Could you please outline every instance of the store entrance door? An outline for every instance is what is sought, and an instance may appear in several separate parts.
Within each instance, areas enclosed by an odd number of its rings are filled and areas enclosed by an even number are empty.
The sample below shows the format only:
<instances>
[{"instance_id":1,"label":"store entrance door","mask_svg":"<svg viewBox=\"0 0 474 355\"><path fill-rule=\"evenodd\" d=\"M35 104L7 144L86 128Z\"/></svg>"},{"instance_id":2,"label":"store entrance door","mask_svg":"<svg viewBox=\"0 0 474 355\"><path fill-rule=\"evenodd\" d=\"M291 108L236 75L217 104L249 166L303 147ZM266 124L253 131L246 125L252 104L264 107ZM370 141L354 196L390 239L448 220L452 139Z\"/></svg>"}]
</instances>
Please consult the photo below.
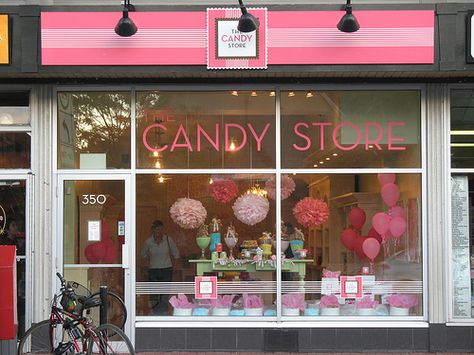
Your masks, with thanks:
<instances>
[{"instance_id":1,"label":"store entrance door","mask_svg":"<svg viewBox=\"0 0 474 355\"><path fill-rule=\"evenodd\" d=\"M129 219L131 215L131 208L130 177L126 175L111 174L77 175L63 175L59 178L60 204L61 217L58 228L60 232L59 245L59 254L62 258L63 273L66 280L74 281L87 288L93 293L98 292L101 286L107 286L109 291L119 295L124 300L128 310L130 310L131 290L126 286L132 284L129 267L131 239ZM108 311L108 322L118 324L113 320L123 316L121 308L118 304L109 304ZM130 316L123 329L131 339ZM93 316L95 324L99 324L99 316L98 312Z\"/></svg>"},{"instance_id":2,"label":"store entrance door","mask_svg":"<svg viewBox=\"0 0 474 355\"><path fill-rule=\"evenodd\" d=\"M29 266L30 268L30 258L32 245L30 237L30 201L32 200L30 196L32 183L31 184L32 177L28 175L20 176L16 173L14 178L10 175L0 175L0 245L15 245L17 250L17 294L18 340L25 331L25 326L32 320L28 319L31 314L30 310L24 308L32 303L30 293L31 288Z\"/></svg>"}]
</instances>

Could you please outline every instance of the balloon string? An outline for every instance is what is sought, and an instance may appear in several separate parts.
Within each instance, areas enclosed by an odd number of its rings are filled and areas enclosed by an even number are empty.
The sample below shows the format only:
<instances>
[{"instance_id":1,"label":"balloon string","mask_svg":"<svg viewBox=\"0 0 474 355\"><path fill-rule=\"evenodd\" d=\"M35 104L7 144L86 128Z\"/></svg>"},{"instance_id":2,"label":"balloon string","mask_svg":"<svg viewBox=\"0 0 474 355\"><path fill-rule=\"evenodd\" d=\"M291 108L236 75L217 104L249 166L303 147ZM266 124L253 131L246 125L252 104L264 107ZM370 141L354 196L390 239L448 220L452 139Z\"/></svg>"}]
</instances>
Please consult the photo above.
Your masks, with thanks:
<instances>
[{"instance_id":1,"label":"balloon string","mask_svg":"<svg viewBox=\"0 0 474 355\"><path fill-rule=\"evenodd\" d=\"M370 259L369 269L369 273L372 275L374 275L374 259Z\"/></svg>"}]
</instances>

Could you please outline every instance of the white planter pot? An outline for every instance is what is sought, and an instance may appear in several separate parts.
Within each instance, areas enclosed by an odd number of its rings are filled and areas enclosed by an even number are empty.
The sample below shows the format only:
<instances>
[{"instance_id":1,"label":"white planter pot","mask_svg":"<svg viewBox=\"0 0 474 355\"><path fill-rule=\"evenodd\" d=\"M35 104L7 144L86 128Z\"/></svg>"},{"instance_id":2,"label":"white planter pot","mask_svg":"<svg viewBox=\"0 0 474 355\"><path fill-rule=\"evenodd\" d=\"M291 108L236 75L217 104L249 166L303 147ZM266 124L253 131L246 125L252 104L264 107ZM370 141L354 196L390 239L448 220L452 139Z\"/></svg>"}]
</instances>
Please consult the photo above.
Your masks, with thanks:
<instances>
[{"instance_id":1,"label":"white planter pot","mask_svg":"<svg viewBox=\"0 0 474 355\"><path fill-rule=\"evenodd\" d=\"M402 308L398 307L390 306L389 313L390 315L399 316L408 316L409 314L409 308Z\"/></svg>"},{"instance_id":2,"label":"white planter pot","mask_svg":"<svg viewBox=\"0 0 474 355\"><path fill-rule=\"evenodd\" d=\"M357 315L364 316L372 316L376 314L376 313L375 309L371 308L358 308L357 311Z\"/></svg>"},{"instance_id":3,"label":"white planter pot","mask_svg":"<svg viewBox=\"0 0 474 355\"><path fill-rule=\"evenodd\" d=\"M338 308L321 308L320 310L320 314L324 316L338 316L340 313L340 309Z\"/></svg>"},{"instance_id":4,"label":"white planter pot","mask_svg":"<svg viewBox=\"0 0 474 355\"><path fill-rule=\"evenodd\" d=\"M192 314L192 308L174 308L173 311L173 315L176 316L191 316Z\"/></svg>"},{"instance_id":5,"label":"white planter pot","mask_svg":"<svg viewBox=\"0 0 474 355\"><path fill-rule=\"evenodd\" d=\"M263 316L263 308L244 308L245 315L248 316Z\"/></svg>"},{"instance_id":6,"label":"white planter pot","mask_svg":"<svg viewBox=\"0 0 474 355\"><path fill-rule=\"evenodd\" d=\"M212 311L212 315L215 316L228 316L230 313L230 308L213 308Z\"/></svg>"},{"instance_id":7,"label":"white planter pot","mask_svg":"<svg viewBox=\"0 0 474 355\"><path fill-rule=\"evenodd\" d=\"M283 307L282 310L282 315L285 316L298 316L300 315L300 311L299 308L293 308Z\"/></svg>"}]
</instances>

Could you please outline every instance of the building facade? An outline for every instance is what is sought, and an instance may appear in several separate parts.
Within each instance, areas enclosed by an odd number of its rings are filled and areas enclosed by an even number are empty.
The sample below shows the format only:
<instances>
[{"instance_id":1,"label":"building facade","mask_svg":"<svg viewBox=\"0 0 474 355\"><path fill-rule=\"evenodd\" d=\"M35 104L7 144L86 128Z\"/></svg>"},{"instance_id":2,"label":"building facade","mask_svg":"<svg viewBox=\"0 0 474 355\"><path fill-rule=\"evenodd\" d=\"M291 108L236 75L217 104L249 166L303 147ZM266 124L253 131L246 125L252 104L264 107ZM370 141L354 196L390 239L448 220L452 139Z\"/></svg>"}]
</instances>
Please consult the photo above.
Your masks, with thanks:
<instances>
[{"instance_id":1,"label":"building facade","mask_svg":"<svg viewBox=\"0 0 474 355\"><path fill-rule=\"evenodd\" d=\"M1 5L3 57L0 67L0 128L1 144L0 201L4 234L14 235L17 246L20 332L47 317L49 303L58 286L57 271L96 292L102 284L124 297L129 315L125 329L138 351L434 351L470 351L474 349L472 281L471 181L474 173L472 127L474 59L470 47L473 2L354 2L353 11L361 27L357 32L345 33L336 29L344 5L311 2L245 3L260 23L257 31L242 32L235 30L242 11L233 3L137 4L128 14L139 29L132 37L119 37L113 30L122 15L120 3L65 5L59 1Z\"/></svg>"}]
</instances>

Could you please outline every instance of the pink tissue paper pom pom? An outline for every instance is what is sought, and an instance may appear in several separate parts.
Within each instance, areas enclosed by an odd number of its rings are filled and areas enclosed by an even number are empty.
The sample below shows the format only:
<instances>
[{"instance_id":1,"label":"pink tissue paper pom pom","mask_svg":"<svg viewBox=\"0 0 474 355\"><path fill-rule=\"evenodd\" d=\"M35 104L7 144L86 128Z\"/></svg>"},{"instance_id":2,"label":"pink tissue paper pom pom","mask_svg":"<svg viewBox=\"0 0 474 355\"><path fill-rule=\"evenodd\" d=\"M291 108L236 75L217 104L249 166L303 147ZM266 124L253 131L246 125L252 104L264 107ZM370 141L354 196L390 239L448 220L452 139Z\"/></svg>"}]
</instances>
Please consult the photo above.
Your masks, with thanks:
<instances>
[{"instance_id":1,"label":"pink tissue paper pom pom","mask_svg":"<svg viewBox=\"0 0 474 355\"><path fill-rule=\"evenodd\" d=\"M356 307L359 308L363 308L365 309L370 308L375 309L378 305L379 304L378 301L374 300L372 300L369 296L365 296L360 300L356 302Z\"/></svg>"},{"instance_id":2,"label":"pink tissue paper pom pom","mask_svg":"<svg viewBox=\"0 0 474 355\"><path fill-rule=\"evenodd\" d=\"M287 198L294 192L296 185L293 179L287 175L281 175L281 201ZM265 182L265 189L268 193L268 197L275 200L276 196L276 181L274 176Z\"/></svg>"},{"instance_id":3,"label":"pink tissue paper pom pom","mask_svg":"<svg viewBox=\"0 0 474 355\"><path fill-rule=\"evenodd\" d=\"M283 294L281 299L282 305L283 307L290 308L297 308L301 310L302 311L304 311L306 303L305 302L305 295L302 293L290 293L286 294Z\"/></svg>"},{"instance_id":4,"label":"pink tissue paper pom pom","mask_svg":"<svg viewBox=\"0 0 474 355\"><path fill-rule=\"evenodd\" d=\"M419 303L418 302L417 296L408 294L400 294L396 293L386 297L387 302L392 306L394 307L403 308L410 308L415 306Z\"/></svg>"},{"instance_id":5,"label":"pink tissue paper pom pom","mask_svg":"<svg viewBox=\"0 0 474 355\"><path fill-rule=\"evenodd\" d=\"M245 224L250 225L254 225L264 220L268 213L270 205L267 199L263 197L252 194L244 194L237 199L232 207L235 215L238 220Z\"/></svg>"},{"instance_id":6,"label":"pink tissue paper pom pom","mask_svg":"<svg viewBox=\"0 0 474 355\"><path fill-rule=\"evenodd\" d=\"M185 229L194 229L198 227L203 224L207 215L207 212L201 202L193 199L185 198L179 198L171 207L169 211L171 216L172 220L176 223L181 227Z\"/></svg>"},{"instance_id":7,"label":"pink tissue paper pom pom","mask_svg":"<svg viewBox=\"0 0 474 355\"><path fill-rule=\"evenodd\" d=\"M320 301L320 308L337 308L339 307L339 303L337 297L334 295L326 295L322 297Z\"/></svg>"},{"instance_id":8,"label":"pink tissue paper pom pom","mask_svg":"<svg viewBox=\"0 0 474 355\"><path fill-rule=\"evenodd\" d=\"M218 202L224 203L228 203L236 197L238 193L238 188L236 184L233 180L228 179L216 178L213 183L209 185L211 196Z\"/></svg>"},{"instance_id":9,"label":"pink tissue paper pom pom","mask_svg":"<svg viewBox=\"0 0 474 355\"><path fill-rule=\"evenodd\" d=\"M189 301L185 294L178 294L178 296L173 296L169 299L169 303L175 308L195 308L195 304Z\"/></svg>"},{"instance_id":10,"label":"pink tissue paper pom pom","mask_svg":"<svg viewBox=\"0 0 474 355\"><path fill-rule=\"evenodd\" d=\"M297 203L293 209L293 213L298 222L305 227L312 227L319 226L327 220L329 216L329 209L326 203L322 200L309 197L305 197Z\"/></svg>"}]
</instances>

